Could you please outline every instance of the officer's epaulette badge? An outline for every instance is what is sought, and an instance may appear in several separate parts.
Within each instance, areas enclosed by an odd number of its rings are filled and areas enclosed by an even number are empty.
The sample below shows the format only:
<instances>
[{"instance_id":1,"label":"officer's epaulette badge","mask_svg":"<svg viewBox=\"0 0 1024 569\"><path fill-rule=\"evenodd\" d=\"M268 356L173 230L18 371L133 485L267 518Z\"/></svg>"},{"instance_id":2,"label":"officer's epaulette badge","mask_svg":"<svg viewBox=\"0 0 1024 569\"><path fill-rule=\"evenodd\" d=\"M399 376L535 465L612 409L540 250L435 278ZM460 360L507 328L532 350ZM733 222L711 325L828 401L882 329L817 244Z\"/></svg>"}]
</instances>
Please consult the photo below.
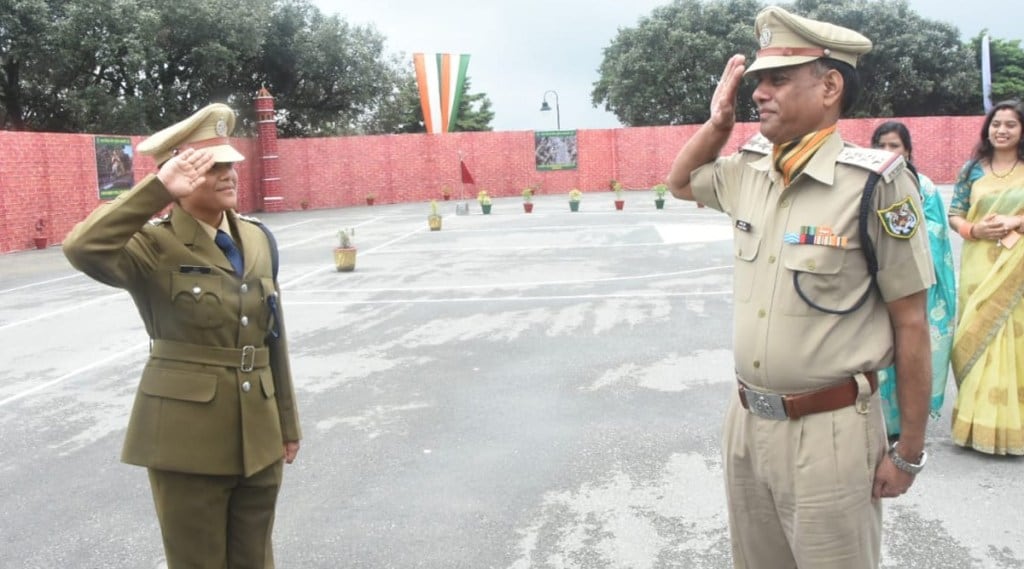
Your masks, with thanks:
<instances>
[{"instance_id":1,"label":"officer's epaulette badge","mask_svg":"<svg viewBox=\"0 0 1024 569\"><path fill-rule=\"evenodd\" d=\"M837 157L838 162L862 168L879 174L886 182L890 182L905 169L906 164L902 156L885 150L846 146Z\"/></svg>"},{"instance_id":2,"label":"officer's epaulette badge","mask_svg":"<svg viewBox=\"0 0 1024 569\"><path fill-rule=\"evenodd\" d=\"M149 221L150 225L159 226L170 222L171 218L170 213L168 213L162 216L151 218Z\"/></svg>"},{"instance_id":3,"label":"officer's epaulette badge","mask_svg":"<svg viewBox=\"0 0 1024 569\"><path fill-rule=\"evenodd\" d=\"M771 154L773 147L772 143L762 135L759 132L752 137L741 147L741 151L757 153L757 154L766 155Z\"/></svg>"}]
</instances>

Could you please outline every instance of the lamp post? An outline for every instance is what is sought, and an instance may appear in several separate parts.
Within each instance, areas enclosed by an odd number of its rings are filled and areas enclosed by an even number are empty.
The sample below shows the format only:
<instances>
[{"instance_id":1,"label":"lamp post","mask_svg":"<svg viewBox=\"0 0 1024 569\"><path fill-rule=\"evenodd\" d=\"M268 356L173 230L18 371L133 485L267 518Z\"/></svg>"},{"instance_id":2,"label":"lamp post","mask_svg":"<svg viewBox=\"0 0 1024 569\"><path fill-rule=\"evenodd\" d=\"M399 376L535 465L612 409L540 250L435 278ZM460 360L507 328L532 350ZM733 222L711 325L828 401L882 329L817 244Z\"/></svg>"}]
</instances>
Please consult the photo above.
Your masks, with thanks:
<instances>
[{"instance_id":1,"label":"lamp post","mask_svg":"<svg viewBox=\"0 0 1024 569\"><path fill-rule=\"evenodd\" d=\"M560 127L560 116L559 101L557 92L553 90L549 90L544 93L543 98L542 104L540 110L543 111L550 111L551 108L547 101L547 96L549 93L554 95L555 102L556 120L556 126L557 130L561 130Z\"/></svg>"}]
</instances>

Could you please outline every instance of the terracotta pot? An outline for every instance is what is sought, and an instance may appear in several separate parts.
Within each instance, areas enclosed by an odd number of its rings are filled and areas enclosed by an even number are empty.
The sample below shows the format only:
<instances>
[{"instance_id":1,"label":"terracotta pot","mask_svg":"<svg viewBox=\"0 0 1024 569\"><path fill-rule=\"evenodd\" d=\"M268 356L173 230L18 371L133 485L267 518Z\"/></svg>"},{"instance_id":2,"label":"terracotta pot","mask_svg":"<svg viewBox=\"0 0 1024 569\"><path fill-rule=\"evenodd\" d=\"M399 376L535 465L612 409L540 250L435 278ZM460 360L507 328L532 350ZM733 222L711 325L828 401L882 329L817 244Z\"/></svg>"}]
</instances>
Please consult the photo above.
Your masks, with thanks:
<instances>
[{"instance_id":1,"label":"terracotta pot","mask_svg":"<svg viewBox=\"0 0 1024 569\"><path fill-rule=\"evenodd\" d=\"M38 236L33 238L36 249L46 249L48 242L48 238L46 237Z\"/></svg>"},{"instance_id":2,"label":"terracotta pot","mask_svg":"<svg viewBox=\"0 0 1024 569\"><path fill-rule=\"evenodd\" d=\"M533 210L533 203L531 202L525 202L523 203L524 211L527 213L531 213Z\"/></svg>"},{"instance_id":3,"label":"terracotta pot","mask_svg":"<svg viewBox=\"0 0 1024 569\"><path fill-rule=\"evenodd\" d=\"M375 198L371 197L366 197L366 202L368 206L370 206L374 205Z\"/></svg>"},{"instance_id":4,"label":"terracotta pot","mask_svg":"<svg viewBox=\"0 0 1024 569\"><path fill-rule=\"evenodd\" d=\"M623 210L624 206L624 200L615 200L614 202L616 210Z\"/></svg>"}]
</instances>

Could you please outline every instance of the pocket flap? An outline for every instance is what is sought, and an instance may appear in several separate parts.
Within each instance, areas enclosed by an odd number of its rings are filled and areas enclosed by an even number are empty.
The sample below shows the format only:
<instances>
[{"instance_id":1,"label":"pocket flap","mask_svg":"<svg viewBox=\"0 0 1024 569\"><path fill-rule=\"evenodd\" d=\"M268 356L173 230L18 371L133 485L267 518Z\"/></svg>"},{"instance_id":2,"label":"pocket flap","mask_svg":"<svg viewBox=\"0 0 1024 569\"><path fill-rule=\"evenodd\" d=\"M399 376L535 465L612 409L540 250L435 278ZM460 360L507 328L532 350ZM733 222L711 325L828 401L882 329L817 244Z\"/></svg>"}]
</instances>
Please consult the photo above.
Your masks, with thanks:
<instances>
[{"instance_id":1,"label":"pocket flap","mask_svg":"<svg viewBox=\"0 0 1024 569\"><path fill-rule=\"evenodd\" d=\"M735 231L734 244L735 252L735 256L740 259L746 261L753 261L757 256L760 244L760 237L747 232L739 231Z\"/></svg>"},{"instance_id":2,"label":"pocket flap","mask_svg":"<svg viewBox=\"0 0 1024 569\"><path fill-rule=\"evenodd\" d=\"M140 387L143 393L148 395L192 402L211 402L216 392L217 376L213 374L201 373L147 366L143 372Z\"/></svg>"},{"instance_id":3,"label":"pocket flap","mask_svg":"<svg viewBox=\"0 0 1024 569\"><path fill-rule=\"evenodd\" d=\"M275 394L275 388L272 373L264 370L260 372L260 381L263 392L266 398L273 398Z\"/></svg>"},{"instance_id":4,"label":"pocket flap","mask_svg":"<svg viewBox=\"0 0 1024 569\"><path fill-rule=\"evenodd\" d=\"M834 275L839 273L842 269L846 253L845 249L814 245L787 245L783 262L786 268L793 271L825 275Z\"/></svg>"}]
</instances>

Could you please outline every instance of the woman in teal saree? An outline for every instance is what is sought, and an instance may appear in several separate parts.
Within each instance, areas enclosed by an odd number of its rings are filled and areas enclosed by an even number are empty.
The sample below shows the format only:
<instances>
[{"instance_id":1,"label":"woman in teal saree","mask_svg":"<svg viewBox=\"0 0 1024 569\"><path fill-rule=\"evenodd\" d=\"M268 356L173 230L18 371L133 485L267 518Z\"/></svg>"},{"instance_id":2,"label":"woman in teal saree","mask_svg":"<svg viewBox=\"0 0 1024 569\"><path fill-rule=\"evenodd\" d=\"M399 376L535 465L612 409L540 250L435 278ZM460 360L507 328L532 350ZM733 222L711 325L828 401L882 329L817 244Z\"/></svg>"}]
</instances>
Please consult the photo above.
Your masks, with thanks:
<instances>
[{"instance_id":1,"label":"woman in teal saree","mask_svg":"<svg viewBox=\"0 0 1024 569\"><path fill-rule=\"evenodd\" d=\"M944 402L953 337L953 321L956 309L956 292L954 264L947 227L947 218L944 204L936 187L928 177L917 172L936 280L927 293L927 301L932 357L932 395L930 405L932 415L937 416ZM909 131L903 123L891 121L882 124L873 132L871 146L903 155L908 164L912 166L912 143ZM899 409L897 397L895 367L891 366L879 372L880 392L887 432L890 438L898 437L900 430Z\"/></svg>"}]
</instances>

